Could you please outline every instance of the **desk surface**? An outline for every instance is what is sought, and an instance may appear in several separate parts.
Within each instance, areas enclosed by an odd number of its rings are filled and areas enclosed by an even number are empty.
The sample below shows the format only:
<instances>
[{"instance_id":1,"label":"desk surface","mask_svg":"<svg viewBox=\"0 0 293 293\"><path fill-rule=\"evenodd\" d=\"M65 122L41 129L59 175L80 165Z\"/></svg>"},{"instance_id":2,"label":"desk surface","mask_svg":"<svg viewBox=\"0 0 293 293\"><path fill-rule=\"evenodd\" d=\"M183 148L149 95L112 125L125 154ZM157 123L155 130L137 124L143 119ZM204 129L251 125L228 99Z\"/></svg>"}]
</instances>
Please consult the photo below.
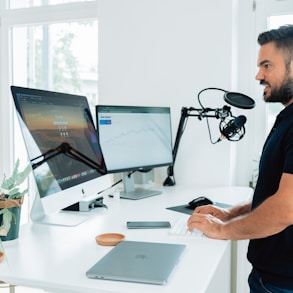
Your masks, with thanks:
<instances>
[{"instance_id":1,"label":"desk surface","mask_svg":"<svg viewBox=\"0 0 293 293\"><path fill-rule=\"evenodd\" d=\"M180 236L170 236L169 229L131 230L126 229L126 222L133 220L168 220L173 225L183 214L165 209L167 207L184 204L198 196L205 195L216 201L234 204L247 200L251 195L251 189L244 187L226 187L207 189L183 188L177 187L162 187L163 194L135 201L122 199L118 200L104 195L104 201L108 206L108 210L102 209L92 210L90 219L76 227L62 227L28 223L20 227L19 239L3 243L6 255L6 260L0 264L0 278L8 283L25 286L42 288L54 292L139 292L143 293L156 292L180 292L184 287L184 292L206 292L220 261L227 249L230 249L229 241L214 240L206 238L192 238ZM113 247L98 246L95 241L95 235L110 232L123 233L128 240L187 244L187 248L184 253L179 264L175 268L167 284L162 286L88 279L84 273Z\"/></svg>"}]
</instances>

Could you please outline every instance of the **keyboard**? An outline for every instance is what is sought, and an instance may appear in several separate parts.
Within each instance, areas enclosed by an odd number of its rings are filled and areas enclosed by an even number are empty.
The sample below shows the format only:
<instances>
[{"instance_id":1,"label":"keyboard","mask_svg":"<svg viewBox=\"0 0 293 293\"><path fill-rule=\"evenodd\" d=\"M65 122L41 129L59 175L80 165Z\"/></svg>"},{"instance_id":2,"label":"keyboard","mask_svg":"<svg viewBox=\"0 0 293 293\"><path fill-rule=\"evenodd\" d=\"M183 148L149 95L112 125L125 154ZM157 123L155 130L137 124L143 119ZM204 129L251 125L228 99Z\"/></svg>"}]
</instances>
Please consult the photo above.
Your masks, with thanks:
<instances>
[{"instance_id":1,"label":"keyboard","mask_svg":"<svg viewBox=\"0 0 293 293\"><path fill-rule=\"evenodd\" d=\"M188 217L184 216L181 216L173 226L170 231L170 235L177 236L183 236L199 238L205 237L205 235L200 231L196 229L189 231L187 227L187 223Z\"/></svg>"}]
</instances>

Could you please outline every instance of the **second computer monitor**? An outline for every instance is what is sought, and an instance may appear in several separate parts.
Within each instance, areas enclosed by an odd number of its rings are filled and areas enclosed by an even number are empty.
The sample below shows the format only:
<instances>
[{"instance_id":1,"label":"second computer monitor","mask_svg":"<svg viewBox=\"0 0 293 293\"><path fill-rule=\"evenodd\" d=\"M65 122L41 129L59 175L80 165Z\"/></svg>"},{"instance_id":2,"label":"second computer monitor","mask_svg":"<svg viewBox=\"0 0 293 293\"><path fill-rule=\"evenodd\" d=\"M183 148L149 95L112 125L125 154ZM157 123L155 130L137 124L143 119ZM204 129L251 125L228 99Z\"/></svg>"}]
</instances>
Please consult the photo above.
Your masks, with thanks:
<instances>
[{"instance_id":1,"label":"second computer monitor","mask_svg":"<svg viewBox=\"0 0 293 293\"><path fill-rule=\"evenodd\" d=\"M105 105L97 105L96 110L98 135L108 173L114 173L123 172L124 192L121 193L121 197L133 199L138 199L160 193L158 191L138 189L134 187L133 177L128 175L132 171L145 171L162 166L168 166L173 164L172 147L171 122L170 107L128 106Z\"/></svg>"}]
</instances>

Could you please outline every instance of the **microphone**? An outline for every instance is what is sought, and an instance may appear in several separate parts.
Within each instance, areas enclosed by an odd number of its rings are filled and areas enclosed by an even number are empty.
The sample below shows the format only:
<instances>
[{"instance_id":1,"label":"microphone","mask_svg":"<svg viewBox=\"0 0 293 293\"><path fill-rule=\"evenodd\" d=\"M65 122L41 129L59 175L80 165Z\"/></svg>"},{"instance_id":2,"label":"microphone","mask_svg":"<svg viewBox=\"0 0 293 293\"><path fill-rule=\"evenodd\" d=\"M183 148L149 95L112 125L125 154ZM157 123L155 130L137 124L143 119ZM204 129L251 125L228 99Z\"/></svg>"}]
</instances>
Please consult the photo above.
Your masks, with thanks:
<instances>
[{"instance_id":1,"label":"microphone","mask_svg":"<svg viewBox=\"0 0 293 293\"><path fill-rule=\"evenodd\" d=\"M230 141L238 141L243 138L243 137L245 133L245 129L244 125L248 119L243 115L238 116L238 117L231 119L227 122L225 120L222 120L219 126L221 134L222 134L218 140L217 142L222 141L220 140L226 139Z\"/></svg>"}]
</instances>

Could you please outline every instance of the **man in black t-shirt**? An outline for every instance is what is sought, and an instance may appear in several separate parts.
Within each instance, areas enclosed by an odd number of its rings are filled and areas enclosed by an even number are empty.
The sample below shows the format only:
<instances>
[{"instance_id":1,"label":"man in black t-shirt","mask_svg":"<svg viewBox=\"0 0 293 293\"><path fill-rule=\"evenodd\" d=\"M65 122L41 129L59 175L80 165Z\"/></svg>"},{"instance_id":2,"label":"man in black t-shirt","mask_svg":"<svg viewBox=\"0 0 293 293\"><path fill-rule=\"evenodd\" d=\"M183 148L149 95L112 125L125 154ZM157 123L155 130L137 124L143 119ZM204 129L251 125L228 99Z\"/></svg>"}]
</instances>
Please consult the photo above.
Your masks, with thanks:
<instances>
[{"instance_id":1,"label":"man in black t-shirt","mask_svg":"<svg viewBox=\"0 0 293 293\"><path fill-rule=\"evenodd\" d=\"M264 145L260 162L258 179L252 201L246 204L228 209L222 209L211 206L205 206L197 208L188 220L188 225L190 230L195 228L201 230L209 237L219 239L230 239L235 240L250 239L248 251L248 259L251 263L253 268L249 278L250 293L275 292L293 292L293 25L288 25L260 34L258 38L258 42L260 46L257 64L259 68L256 78L264 88L263 98L265 102L278 102L283 104L285 108L280 112L272 129Z\"/></svg>"}]
</instances>

